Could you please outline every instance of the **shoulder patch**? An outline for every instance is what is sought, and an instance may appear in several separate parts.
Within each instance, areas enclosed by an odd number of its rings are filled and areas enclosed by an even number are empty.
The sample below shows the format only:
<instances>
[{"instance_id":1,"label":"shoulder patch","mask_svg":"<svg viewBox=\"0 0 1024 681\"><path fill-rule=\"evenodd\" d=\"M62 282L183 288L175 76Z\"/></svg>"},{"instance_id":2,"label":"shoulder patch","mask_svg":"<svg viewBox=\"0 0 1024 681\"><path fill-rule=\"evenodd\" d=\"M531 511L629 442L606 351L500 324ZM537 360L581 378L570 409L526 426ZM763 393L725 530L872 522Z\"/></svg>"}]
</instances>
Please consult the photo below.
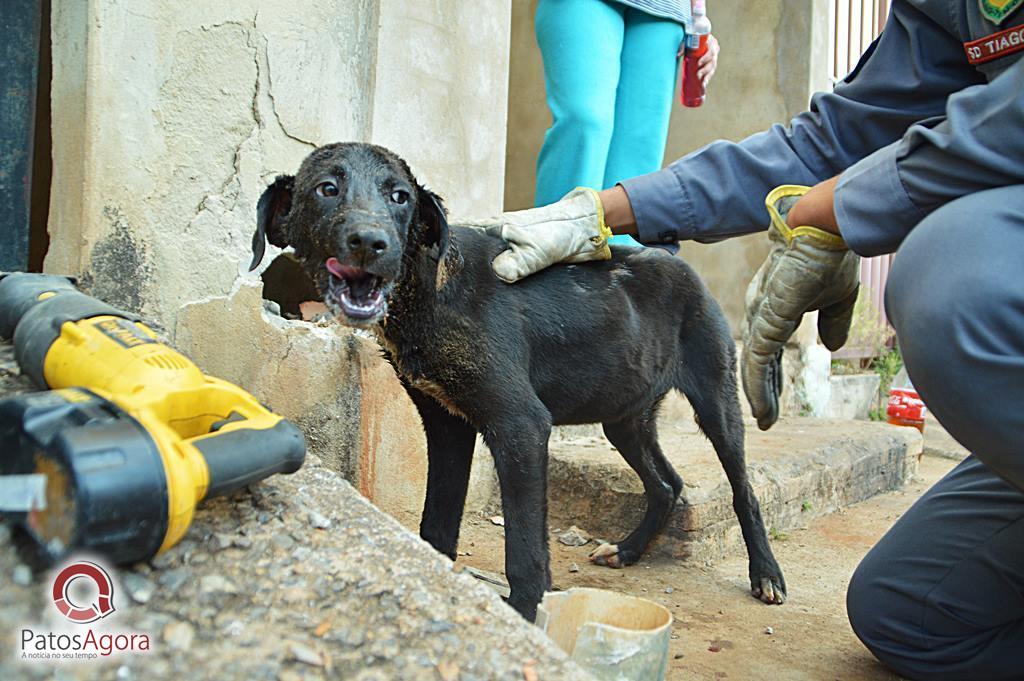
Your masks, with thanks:
<instances>
[{"instance_id":1,"label":"shoulder patch","mask_svg":"<svg viewBox=\"0 0 1024 681\"><path fill-rule=\"evenodd\" d=\"M978 0L981 13L989 20L998 25L1002 23L1008 16L1021 6L1024 0Z\"/></svg>"}]
</instances>

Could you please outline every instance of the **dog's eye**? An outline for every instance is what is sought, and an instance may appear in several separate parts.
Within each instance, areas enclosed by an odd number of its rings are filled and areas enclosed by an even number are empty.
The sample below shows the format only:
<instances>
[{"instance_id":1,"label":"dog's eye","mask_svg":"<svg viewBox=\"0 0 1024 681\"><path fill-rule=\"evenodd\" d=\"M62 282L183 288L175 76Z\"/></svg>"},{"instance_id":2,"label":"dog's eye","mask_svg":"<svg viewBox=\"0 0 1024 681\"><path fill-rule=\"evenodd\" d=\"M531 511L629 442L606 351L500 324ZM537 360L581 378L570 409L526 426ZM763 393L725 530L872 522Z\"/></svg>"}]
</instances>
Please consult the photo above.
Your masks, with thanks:
<instances>
[{"instance_id":1,"label":"dog's eye","mask_svg":"<svg viewBox=\"0 0 1024 681\"><path fill-rule=\"evenodd\" d=\"M318 195L324 197L333 197L338 195L339 191L337 185L331 182L323 182L316 186L315 190Z\"/></svg>"},{"instance_id":2,"label":"dog's eye","mask_svg":"<svg viewBox=\"0 0 1024 681\"><path fill-rule=\"evenodd\" d=\"M399 204L404 204L408 202L409 197L409 193L403 190L395 190L391 195L391 199L394 203Z\"/></svg>"}]
</instances>

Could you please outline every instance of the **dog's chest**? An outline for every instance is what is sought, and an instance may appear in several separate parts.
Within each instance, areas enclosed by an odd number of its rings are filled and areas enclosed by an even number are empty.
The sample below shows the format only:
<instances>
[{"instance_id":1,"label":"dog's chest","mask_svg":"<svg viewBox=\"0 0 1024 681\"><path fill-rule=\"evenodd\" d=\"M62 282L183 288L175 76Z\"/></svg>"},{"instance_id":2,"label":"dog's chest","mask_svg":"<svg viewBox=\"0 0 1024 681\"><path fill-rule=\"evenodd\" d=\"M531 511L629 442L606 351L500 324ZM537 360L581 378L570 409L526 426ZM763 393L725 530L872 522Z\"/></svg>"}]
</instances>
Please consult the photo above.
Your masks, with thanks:
<instances>
[{"instance_id":1,"label":"dog's chest","mask_svg":"<svg viewBox=\"0 0 1024 681\"><path fill-rule=\"evenodd\" d=\"M432 397L453 415L468 421L468 418L449 396L444 387L435 382L425 378L409 379L411 386Z\"/></svg>"},{"instance_id":2,"label":"dog's chest","mask_svg":"<svg viewBox=\"0 0 1024 681\"><path fill-rule=\"evenodd\" d=\"M433 365L428 354L414 346L410 349L402 349L383 334L378 332L377 337L379 342L388 354L390 361L398 373L414 388L434 399L453 415L468 421L467 416L450 395L450 390L443 385L441 381L434 378L442 373Z\"/></svg>"}]
</instances>

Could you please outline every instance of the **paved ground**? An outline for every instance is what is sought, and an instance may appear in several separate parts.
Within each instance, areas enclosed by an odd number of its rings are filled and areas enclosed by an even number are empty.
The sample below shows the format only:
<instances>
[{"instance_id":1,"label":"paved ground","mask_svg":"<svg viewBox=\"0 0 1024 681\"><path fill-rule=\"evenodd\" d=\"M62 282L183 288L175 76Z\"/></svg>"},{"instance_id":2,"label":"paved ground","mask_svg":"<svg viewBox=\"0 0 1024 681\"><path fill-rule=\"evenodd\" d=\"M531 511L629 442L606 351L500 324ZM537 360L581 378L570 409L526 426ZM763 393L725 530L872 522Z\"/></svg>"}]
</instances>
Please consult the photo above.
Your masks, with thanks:
<instances>
[{"instance_id":1,"label":"paved ground","mask_svg":"<svg viewBox=\"0 0 1024 681\"><path fill-rule=\"evenodd\" d=\"M905 489L880 495L839 512L812 520L807 526L773 538L773 548L787 578L790 600L783 606L765 606L748 596L745 557L736 556L707 565L658 556L621 571L590 565L586 558L594 543L572 548L559 543L552 532L552 572L556 587L588 586L611 589L651 599L667 606L676 615L668 680L715 679L790 681L892 681L898 678L882 668L858 642L847 624L844 604L846 583L862 556L923 491L957 463L946 458L924 456L915 477ZM486 519L472 518L465 522L460 550L471 553L460 557L458 562L495 572L502 571L502 530ZM588 525L585 515L576 522L584 531Z\"/></svg>"}]
</instances>

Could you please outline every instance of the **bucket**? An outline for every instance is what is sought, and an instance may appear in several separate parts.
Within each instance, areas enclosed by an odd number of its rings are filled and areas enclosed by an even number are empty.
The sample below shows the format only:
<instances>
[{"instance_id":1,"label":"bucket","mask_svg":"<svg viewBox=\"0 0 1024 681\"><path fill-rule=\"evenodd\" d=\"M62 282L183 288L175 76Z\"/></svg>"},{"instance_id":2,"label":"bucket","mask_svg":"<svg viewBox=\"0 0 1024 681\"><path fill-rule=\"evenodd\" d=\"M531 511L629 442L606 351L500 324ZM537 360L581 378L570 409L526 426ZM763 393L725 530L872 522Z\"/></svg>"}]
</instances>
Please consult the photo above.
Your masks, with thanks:
<instances>
[{"instance_id":1,"label":"bucket","mask_svg":"<svg viewBox=\"0 0 1024 681\"><path fill-rule=\"evenodd\" d=\"M574 588L567 591L546 593L538 609L537 625L578 664L601 681L663 681L667 666L672 620L672 614L662 606L647 600L604 590L588 588Z\"/></svg>"}]
</instances>

